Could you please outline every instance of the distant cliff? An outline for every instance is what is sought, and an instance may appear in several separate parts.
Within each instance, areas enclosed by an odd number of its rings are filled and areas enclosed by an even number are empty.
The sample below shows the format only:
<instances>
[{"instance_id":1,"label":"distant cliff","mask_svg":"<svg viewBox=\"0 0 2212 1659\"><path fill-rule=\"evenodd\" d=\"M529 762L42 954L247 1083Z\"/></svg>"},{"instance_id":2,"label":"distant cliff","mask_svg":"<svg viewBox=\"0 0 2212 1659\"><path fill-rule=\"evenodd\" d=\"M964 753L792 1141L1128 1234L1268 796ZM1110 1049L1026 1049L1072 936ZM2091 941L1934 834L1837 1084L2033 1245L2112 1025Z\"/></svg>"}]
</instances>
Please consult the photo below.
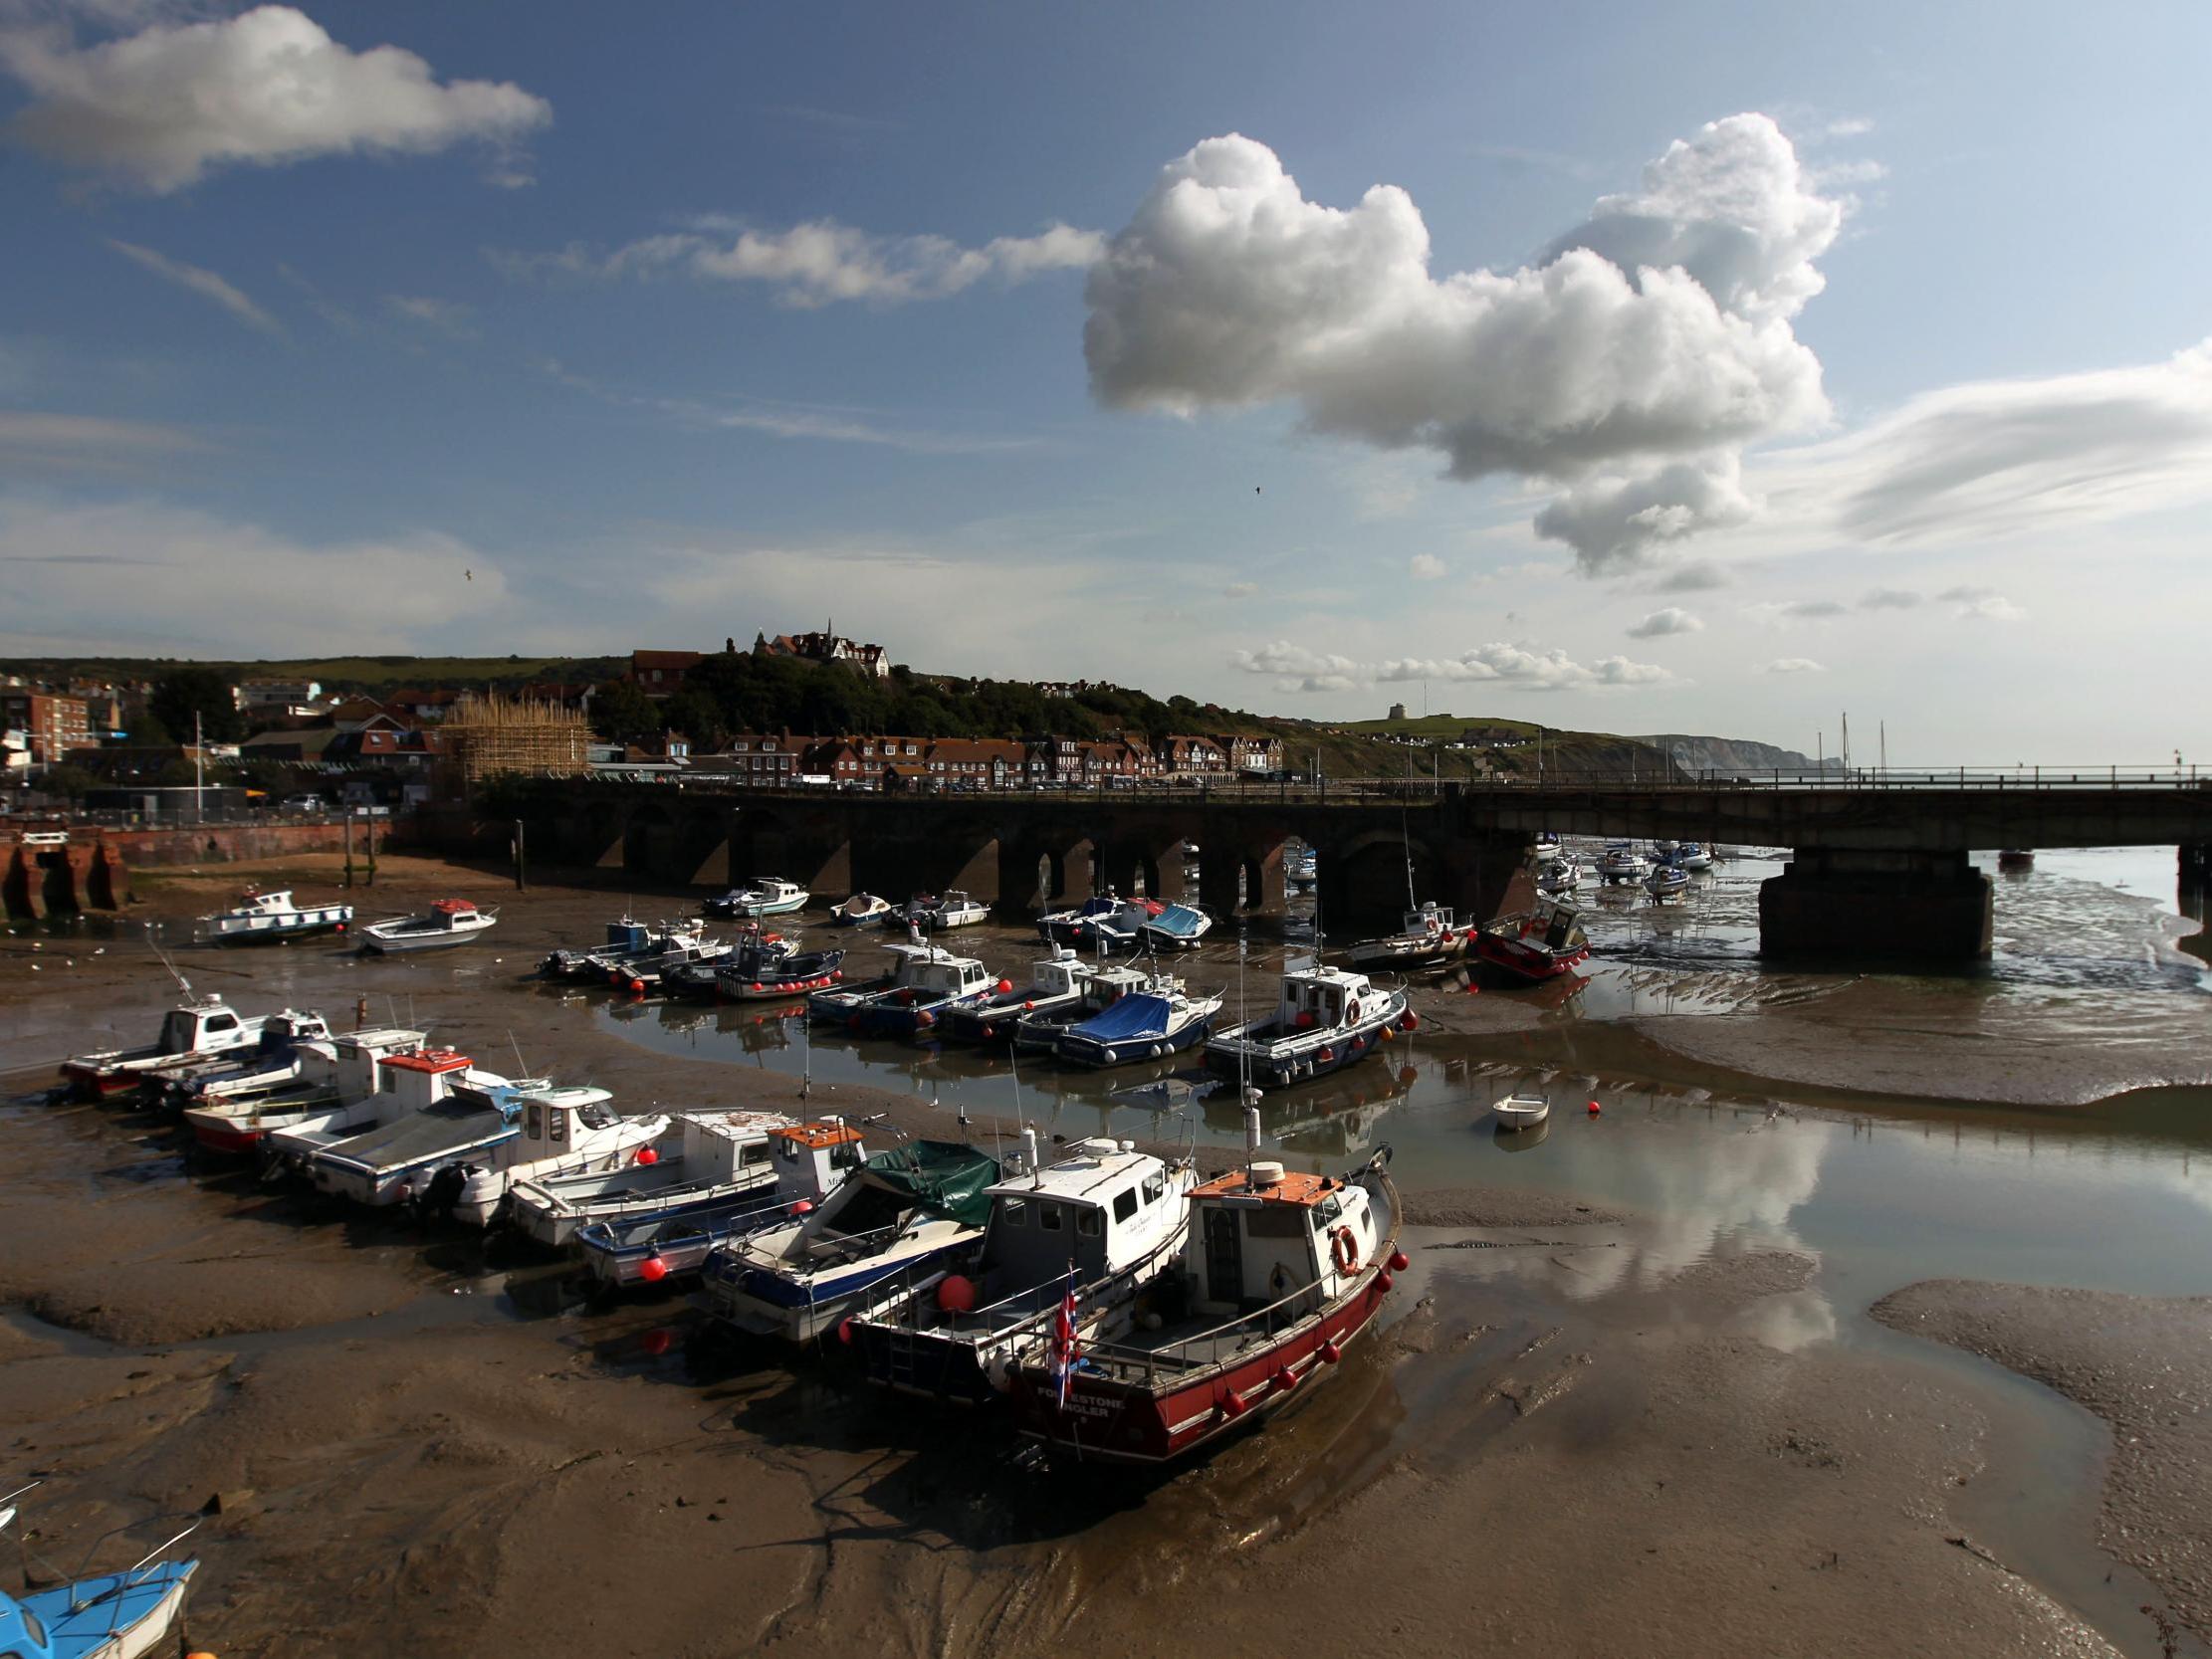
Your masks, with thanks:
<instances>
[{"instance_id":1,"label":"distant cliff","mask_svg":"<svg viewBox=\"0 0 2212 1659\"><path fill-rule=\"evenodd\" d=\"M1705 771L1748 773L1760 771L1816 770L1816 759L1801 752L1753 740L1686 734L1656 734L1633 739L1661 751L1679 767L1693 773ZM1825 769L1841 770L1841 759L1833 755L1825 758Z\"/></svg>"}]
</instances>

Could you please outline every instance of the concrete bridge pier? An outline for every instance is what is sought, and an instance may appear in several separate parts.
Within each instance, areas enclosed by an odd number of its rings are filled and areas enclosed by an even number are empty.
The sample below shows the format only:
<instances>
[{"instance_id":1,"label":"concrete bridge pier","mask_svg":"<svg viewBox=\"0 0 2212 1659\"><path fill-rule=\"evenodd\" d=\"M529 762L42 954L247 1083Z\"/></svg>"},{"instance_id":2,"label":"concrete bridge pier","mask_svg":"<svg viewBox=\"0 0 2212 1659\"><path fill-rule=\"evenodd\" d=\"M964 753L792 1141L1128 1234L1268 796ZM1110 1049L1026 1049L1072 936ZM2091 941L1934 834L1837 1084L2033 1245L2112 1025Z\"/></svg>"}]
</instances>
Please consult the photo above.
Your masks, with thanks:
<instances>
[{"instance_id":1,"label":"concrete bridge pier","mask_svg":"<svg viewBox=\"0 0 2212 1659\"><path fill-rule=\"evenodd\" d=\"M1988 876L1973 868L1964 849L1936 852L1800 848L1781 875L1763 882L1760 895L1761 953L1779 957L1849 957L1960 961L1989 957L1992 945L1992 885Z\"/></svg>"},{"instance_id":2,"label":"concrete bridge pier","mask_svg":"<svg viewBox=\"0 0 2212 1659\"><path fill-rule=\"evenodd\" d=\"M2181 915L2197 923L2197 933L2177 941L2179 949L2212 963L2212 931L2207 925L2212 919L2212 843L2183 843L2179 849L2179 875L2177 907Z\"/></svg>"}]
</instances>

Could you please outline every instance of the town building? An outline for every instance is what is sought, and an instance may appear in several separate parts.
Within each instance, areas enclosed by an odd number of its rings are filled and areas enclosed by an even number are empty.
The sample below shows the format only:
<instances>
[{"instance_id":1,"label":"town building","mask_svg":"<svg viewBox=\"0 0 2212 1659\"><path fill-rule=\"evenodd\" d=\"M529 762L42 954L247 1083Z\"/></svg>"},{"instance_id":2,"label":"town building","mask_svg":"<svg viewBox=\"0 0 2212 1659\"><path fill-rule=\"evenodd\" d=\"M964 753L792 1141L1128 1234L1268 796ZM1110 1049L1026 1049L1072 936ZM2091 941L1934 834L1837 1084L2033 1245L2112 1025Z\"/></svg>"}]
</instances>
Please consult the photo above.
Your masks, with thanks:
<instances>
[{"instance_id":1,"label":"town building","mask_svg":"<svg viewBox=\"0 0 2212 1659\"><path fill-rule=\"evenodd\" d=\"M26 733L32 764L47 765L61 762L71 750L86 747L93 741L93 731L85 700L40 692L11 690L0 694L0 728L20 729Z\"/></svg>"},{"instance_id":2,"label":"town building","mask_svg":"<svg viewBox=\"0 0 2212 1659\"><path fill-rule=\"evenodd\" d=\"M313 679L258 679L240 682L233 690L235 707L250 716L279 716L310 717L321 713L322 686Z\"/></svg>"},{"instance_id":3,"label":"town building","mask_svg":"<svg viewBox=\"0 0 2212 1659\"><path fill-rule=\"evenodd\" d=\"M891 666L887 654L880 645L857 643L826 629L820 632L774 636L758 633L753 652L754 656L793 658L821 665L837 664L876 679L889 677Z\"/></svg>"},{"instance_id":4,"label":"town building","mask_svg":"<svg viewBox=\"0 0 2212 1659\"><path fill-rule=\"evenodd\" d=\"M632 652L629 678L650 698L667 698L680 690L687 673L704 661L702 653L687 651L636 650Z\"/></svg>"}]
</instances>

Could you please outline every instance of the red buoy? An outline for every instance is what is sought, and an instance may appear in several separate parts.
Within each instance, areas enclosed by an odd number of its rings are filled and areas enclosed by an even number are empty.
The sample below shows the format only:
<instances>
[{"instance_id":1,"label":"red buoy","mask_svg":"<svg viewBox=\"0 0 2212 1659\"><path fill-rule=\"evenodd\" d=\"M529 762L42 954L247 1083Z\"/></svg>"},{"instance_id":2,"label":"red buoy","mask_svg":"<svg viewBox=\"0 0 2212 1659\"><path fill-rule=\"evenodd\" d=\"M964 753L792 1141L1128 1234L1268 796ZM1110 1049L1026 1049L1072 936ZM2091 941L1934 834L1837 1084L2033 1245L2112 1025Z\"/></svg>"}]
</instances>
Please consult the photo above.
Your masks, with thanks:
<instances>
[{"instance_id":1,"label":"red buoy","mask_svg":"<svg viewBox=\"0 0 2212 1659\"><path fill-rule=\"evenodd\" d=\"M1232 1419L1242 1416L1248 1409L1246 1402L1233 1390L1224 1395L1219 1402L1219 1408L1224 1415Z\"/></svg>"},{"instance_id":2,"label":"red buoy","mask_svg":"<svg viewBox=\"0 0 2212 1659\"><path fill-rule=\"evenodd\" d=\"M1288 1366L1282 1366L1274 1373L1271 1379L1272 1387L1278 1392L1287 1392L1294 1388L1298 1379Z\"/></svg>"},{"instance_id":3,"label":"red buoy","mask_svg":"<svg viewBox=\"0 0 2212 1659\"><path fill-rule=\"evenodd\" d=\"M1410 1257L1401 1250L1394 1250L1388 1258L1388 1267L1393 1271L1405 1271L1410 1265Z\"/></svg>"},{"instance_id":4,"label":"red buoy","mask_svg":"<svg viewBox=\"0 0 2212 1659\"><path fill-rule=\"evenodd\" d=\"M639 1148L634 1155L635 1163L642 1166L650 1166L657 1163L659 1154L653 1145L644 1145Z\"/></svg>"},{"instance_id":5,"label":"red buoy","mask_svg":"<svg viewBox=\"0 0 2212 1659\"><path fill-rule=\"evenodd\" d=\"M1390 1291L1394 1284L1394 1278L1392 1273L1386 1269L1377 1273L1375 1284L1379 1292L1386 1293Z\"/></svg>"},{"instance_id":6,"label":"red buoy","mask_svg":"<svg viewBox=\"0 0 2212 1659\"><path fill-rule=\"evenodd\" d=\"M657 1357L666 1354L674 1345L674 1335L666 1328L656 1328L640 1338L640 1347L646 1354Z\"/></svg>"},{"instance_id":7,"label":"red buoy","mask_svg":"<svg viewBox=\"0 0 2212 1659\"><path fill-rule=\"evenodd\" d=\"M1342 1357L1340 1347L1332 1340L1324 1342L1318 1349L1319 1358L1325 1363L1336 1364Z\"/></svg>"},{"instance_id":8,"label":"red buoy","mask_svg":"<svg viewBox=\"0 0 2212 1659\"><path fill-rule=\"evenodd\" d=\"M811 1213L814 1207L812 1200L802 1198L795 1201L790 1207L790 1213L797 1216L803 1216Z\"/></svg>"},{"instance_id":9,"label":"red buoy","mask_svg":"<svg viewBox=\"0 0 2212 1659\"><path fill-rule=\"evenodd\" d=\"M1587 1103L1587 1116L1594 1117L1601 1115L1602 1108L1597 1100L1592 1100Z\"/></svg>"},{"instance_id":10,"label":"red buoy","mask_svg":"<svg viewBox=\"0 0 2212 1659\"><path fill-rule=\"evenodd\" d=\"M639 1269L640 1277L647 1283L659 1283L667 1277L670 1271L665 1261L656 1254L647 1256L641 1263Z\"/></svg>"},{"instance_id":11,"label":"red buoy","mask_svg":"<svg viewBox=\"0 0 2212 1659\"><path fill-rule=\"evenodd\" d=\"M938 1284L937 1300L941 1310L956 1314L972 1312L976 1306L977 1290L973 1281L961 1274L949 1274Z\"/></svg>"},{"instance_id":12,"label":"red buoy","mask_svg":"<svg viewBox=\"0 0 2212 1659\"><path fill-rule=\"evenodd\" d=\"M853 1319L848 1316L840 1320L836 1329L839 1341L846 1346L850 1346L854 1340L853 1331Z\"/></svg>"},{"instance_id":13,"label":"red buoy","mask_svg":"<svg viewBox=\"0 0 2212 1659\"><path fill-rule=\"evenodd\" d=\"M1001 996L1010 994L1013 988L1012 982L1007 978L1002 977L996 982L995 990Z\"/></svg>"},{"instance_id":14,"label":"red buoy","mask_svg":"<svg viewBox=\"0 0 2212 1659\"><path fill-rule=\"evenodd\" d=\"M1405 1032L1411 1032L1419 1028L1419 1016L1409 1007L1401 1022L1400 1029Z\"/></svg>"}]
</instances>

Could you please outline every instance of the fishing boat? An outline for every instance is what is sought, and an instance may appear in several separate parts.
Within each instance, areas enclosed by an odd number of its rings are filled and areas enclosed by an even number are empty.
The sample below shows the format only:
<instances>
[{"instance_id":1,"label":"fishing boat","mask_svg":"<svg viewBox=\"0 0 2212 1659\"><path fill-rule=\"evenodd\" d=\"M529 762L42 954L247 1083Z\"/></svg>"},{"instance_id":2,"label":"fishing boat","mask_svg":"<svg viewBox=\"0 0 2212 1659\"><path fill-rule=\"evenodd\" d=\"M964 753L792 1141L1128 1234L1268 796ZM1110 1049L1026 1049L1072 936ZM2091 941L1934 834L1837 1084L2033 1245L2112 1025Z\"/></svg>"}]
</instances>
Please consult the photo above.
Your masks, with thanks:
<instances>
[{"instance_id":1,"label":"fishing boat","mask_svg":"<svg viewBox=\"0 0 2212 1659\"><path fill-rule=\"evenodd\" d=\"M1287 968L1282 974L1277 1008L1269 1015L1219 1031L1207 1045L1208 1068L1259 1090L1285 1087L1340 1070L1378 1051L1392 1031L1411 1031L1419 1025L1405 990L1378 989L1366 975L1316 963Z\"/></svg>"},{"instance_id":2,"label":"fishing boat","mask_svg":"<svg viewBox=\"0 0 2212 1659\"><path fill-rule=\"evenodd\" d=\"M1533 1129L1545 1123L1551 1107L1548 1098L1542 1095L1516 1092L1493 1103L1491 1110L1500 1131L1517 1133Z\"/></svg>"},{"instance_id":3,"label":"fishing boat","mask_svg":"<svg viewBox=\"0 0 2212 1659\"><path fill-rule=\"evenodd\" d=\"M482 910L465 898L434 901L426 913L364 925L359 931L364 951L393 954L455 947L491 930L498 922L498 909Z\"/></svg>"},{"instance_id":4,"label":"fishing boat","mask_svg":"<svg viewBox=\"0 0 2212 1659\"><path fill-rule=\"evenodd\" d=\"M2033 869L2035 857L2034 849L2002 849L1997 857L1999 871L2022 872Z\"/></svg>"},{"instance_id":5,"label":"fishing boat","mask_svg":"<svg viewBox=\"0 0 2212 1659\"><path fill-rule=\"evenodd\" d=\"M1153 980L1144 970L1124 964L1100 965L1094 961L1074 1003L1023 1011L1015 1022L1010 1041L1016 1053L1051 1053L1064 1031L1093 1017L1122 997L1145 989Z\"/></svg>"},{"instance_id":6,"label":"fishing boat","mask_svg":"<svg viewBox=\"0 0 2212 1659\"><path fill-rule=\"evenodd\" d=\"M199 919L194 930L197 941L209 944L267 942L345 931L352 921L353 907L342 903L315 906L297 905L290 889L264 892L248 888L231 910Z\"/></svg>"},{"instance_id":7,"label":"fishing boat","mask_svg":"<svg viewBox=\"0 0 2212 1659\"><path fill-rule=\"evenodd\" d=\"M748 1235L802 1218L867 1158L865 1142L835 1118L770 1131L774 1177L769 1186L742 1190L724 1199L699 1203L673 1195L658 1205L648 1196L640 1206L586 1220L576 1228L573 1240L594 1280L610 1289L657 1285L674 1278L698 1273L714 1250Z\"/></svg>"},{"instance_id":8,"label":"fishing boat","mask_svg":"<svg viewBox=\"0 0 2212 1659\"><path fill-rule=\"evenodd\" d=\"M892 916L896 909L888 901L871 894L860 892L852 895L845 901L831 910L832 925L843 927L863 927L877 924Z\"/></svg>"},{"instance_id":9,"label":"fishing boat","mask_svg":"<svg viewBox=\"0 0 2212 1659\"><path fill-rule=\"evenodd\" d=\"M457 1190L447 1204L435 1179L427 1194L427 1213L478 1227L489 1226L514 1184L522 1180L618 1171L634 1163L649 1165L658 1160L657 1145L670 1132L671 1116L657 1112L626 1118L615 1113L607 1090L568 1086L524 1095L519 1133L461 1164Z\"/></svg>"},{"instance_id":10,"label":"fishing boat","mask_svg":"<svg viewBox=\"0 0 2212 1659\"><path fill-rule=\"evenodd\" d=\"M1580 888L1583 872L1580 863L1571 856L1552 859L1540 869L1537 878L1538 891L1548 896L1560 896L1572 894Z\"/></svg>"},{"instance_id":11,"label":"fishing boat","mask_svg":"<svg viewBox=\"0 0 2212 1659\"><path fill-rule=\"evenodd\" d=\"M1681 896L1691 883L1687 871L1670 862L1656 865L1644 884L1647 892L1656 903Z\"/></svg>"},{"instance_id":12,"label":"fishing boat","mask_svg":"<svg viewBox=\"0 0 2212 1659\"><path fill-rule=\"evenodd\" d=\"M1170 975L1148 976L1143 987L1122 995L1097 1014L1059 1033L1052 1052L1063 1063L1094 1069L1159 1059L1206 1043L1223 1000L1220 996L1191 996L1183 980Z\"/></svg>"},{"instance_id":13,"label":"fishing boat","mask_svg":"<svg viewBox=\"0 0 2212 1659\"><path fill-rule=\"evenodd\" d=\"M906 912L907 921L923 931L932 933L981 924L989 919L989 910L965 891L950 891L941 896L919 895L910 902Z\"/></svg>"},{"instance_id":14,"label":"fishing boat","mask_svg":"<svg viewBox=\"0 0 2212 1659\"><path fill-rule=\"evenodd\" d=\"M965 1144L926 1140L870 1156L804 1214L734 1241L710 1254L702 1268L702 1289L713 1315L742 1331L803 1343L826 1334L847 1317L877 1317L913 1293L913 1271L967 1260L979 1245L992 1207L986 1193L1000 1177L997 1160ZM842 1125L831 1133L859 1141L859 1131Z\"/></svg>"},{"instance_id":15,"label":"fishing boat","mask_svg":"<svg viewBox=\"0 0 2212 1659\"><path fill-rule=\"evenodd\" d=\"M1374 1320L1408 1259L1397 1246L1401 1213L1384 1146L1360 1167L1336 1177L1286 1171L1281 1163L1252 1156L1243 1167L1195 1186L1188 1197L1190 1245L1183 1272L1167 1276L1087 1338L1066 1321L1013 1360L1008 1392L1020 1430L1069 1460L1158 1465L1189 1455L1243 1425L1257 1422L1324 1380ZM1247 1115L1247 1134L1256 1152L1257 1113Z\"/></svg>"},{"instance_id":16,"label":"fishing boat","mask_svg":"<svg viewBox=\"0 0 2212 1659\"><path fill-rule=\"evenodd\" d=\"M472 1170L487 1167L505 1145L521 1135L526 1102L553 1103L565 1111L586 1106L603 1109L609 1097L603 1090L558 1087L547 1079L512 1080L475 1072L468 1056L436 1050L421 1057L423 1071L448 1073L440 1097L428 1106L373 1129L313 1147L305 1159L305 1172L318 1190L373 1208L409 1203L429 1217L453 1206ZM404 1070L405 1056L386 1064Z\"/></svg>"},{"instance_id":17,"label":"fishing boat","mask_svg":"<svg viewBox=\"0 0 2212 1659\"><path fill-rule=\"evenodd\" d=\"M1481 928L1474 944L1477 959L1511 979L1539 983L1566 973L1589 957L1590 949L1578 910L1556 899L1539 899L1533 910L1501 917Z\"/></svg>"},{"instance_id":18,"label":"fishing boat","mask_svg":"<svg viewBox=\"0 0 2212 1659\"><path fill-rule=\"evenodd\" d=\"M178 975L183 999L167 1012L155 1042L135 1048L98 1051L66 1059L59 1071L69 1090L80 1098L98 1100L134 1093L165 1075L203 1061L237 1056L258 1046L272 1021L291 1018L291 1013L242 1017L218 995L193 996L188 982Z\"/></svg>"},{"instance_id":19,"label":"fishing boat","mask_svg":"<svg viewBox=\"0 0 2212 1659\"><path fill-rule=\"evenodd\" d=\"M1619 841L1607 844L1599 863L1599 874L1607 884L1641 881L1650 871L1650 862L1631 842Z\"/></svg>"},{"instance_id":20,"label":"fishing boat","mask_svg":"<svg viewBox=\"0 0 2212 1659\"><path fill-rule=\"evenodd\" d=\"M270 1018L255 1045L161 1071L141 1090L163 1108L174 1112L202 1101L257 1097L296 1085L309 1061L309 1045L328 1041L332 1035L328 1020L319 1012L287 1009Z\"/></svg>"},{"instance_id":21,"label":"fishing boat","mask_svg":"<svg viewBox=\"0 0 2212 1659\"><path fill-rule=\"evenodd\" d=\"M709 937L697 930L671 934L661 949L623 957L606 965L606 981L616 989L638 996L656 990L667 972L699 965L721 963L734 952L731 942Z\"/></svg>"},{"instance_id":22,"label":"fishing boat","mask_svg":"<svg viewBox=\"0 0 2212 1659\"><path fill-rule=\"evenodd\" d=\"M1012 1043L1016 1026L1025 1016L1050 1014L1079 1007L1093 969L1071 949L1061 946L1032 962L1028 982L997 990L979 1001L947 1010L938 1023L937 1032L944 1040L990 1046Z\"/></svg>"},{"instance_id":23,"label":"fishing boat","mask_svg":"<svg viewBox=\"0 0 2212 1659\"><path fill-rule=\"evenodd\" d=\"M215 1154L250 1154L264 1150L275 1137L283 1133L324 1134L334 1140L429 1104L437 1096L428 1085L416 1091L397 1078L388 1079L384 1066L397 1056L422 1054L427 1034L411 1028L376 1028L303 1044L295 1077L279 1088L259 1093L219 1093L211 1086L196 1091L182 1102L182 1122L198 1145Z\"/></svg>"},{"instance_id":24,"label":"fishing boat","mask_svg":"<svg viewBox=\"0 0 2212 1659\"><path fill-rule=\"evenodd\" d=\"M510 1181L504 1209L507 1225L549 1248L566 1245L581 1225L647 1214L670 1216L686 1210L726 1204L742 1196L757 1194L775 1181L771 1132L797 1127L794 1120L780 1113L736 1110L682 1112L674 1116L672 1133L605 1167L524 1174Z\"/></svg>"},{"instance_id":25,"label":"fishing boat","mask_svg":"<svg viewBox=\"0 0 2212 1659\"><path fill-rule=\"evenodd\" d=\"M704 925L695 919L662 923L653 928L625 916L606 925L604 941L597 946L560 948L550 953L541 964L541 974L552 979L592 981L606 979L609 968L617 963L666 951L677 940L704 936Z\"/></svg>"},{"instance_id":26,"label":"fishing boat","mask_svg":"<svg viewBox=\"0 0 2212 1659\"><path fill-rule=\"evenodd\" d=\"M1346 960L1356 969L1412 969L1434 967L1456 959L1465 952L1467 936L1473 930L1455 930L1452 911L1431 901L1405 912L1399 933L1353 942L1345 951Z\"/></svg>"},{"instance_id":27,"label":"fishing boat","mask_svg":"<svg viewBox=\"0 0 2212 1659\"><path fill-rule=\"evenodd\" d=\"M1683 841L1678 844L1673 861L1683 870L1695 873L1710 871L1715 863L1713 853L1697 841Z\"/></svg>"},{"instance_id":28,"label":"fishing boat","mask_svg":"<svg viewBox=\"0 0 2212 1659\"><path fill-rule=\"evenodd\" d=\"M1188 1228L1187 1196L1197 1180L1191 1163L1138 1152L1131 1141L1092 1138L1068 1144L1049 1164L1039 1162L1035 1130L1023 1131L1023 1164L987 1190L991 1211L983 1245L973 1269L939 1266L908 1271L910 1293L876 1316L853 1319L846 1328L872 1382L928 1397L976 1405L997 1399L1008 1386L1010 1360L1047 1341L1062 1322L1080 1339L1117 1317L1167 1273L1180 1271Z\"/></svg>"},{"instance_id":29,"label":"fishing boat","mask_svg":"<svg viewBox=\"0 0 2212 1659\"><path fill-rule=\"evenodd\" d=\"M195 1518L128 1567L15 1595L0 1592L0 1653L15 1659L136 1659L170 1647L172 1634L180 1631L185 1600L199 1564L196 1558L159 1558L199 1528ZM17 1523L17 1510L0 1498L0 1532ZM12 1500L42 1483L34 1481L7 1496Z\"/></svg>"},{"instance_id":30,"label":"fishing boat","mask_svg":"<svg viewBox=\"0 0 2212 1659\"><path fill-rule=\"evenodd\" d=\"M848 1029L862 1035L877 1035L919 1040L934 1039L939 1022L958 1010L1011 989L1010 981L995 977L981 960L932 947L928 955L915 966L909 982L886 994L868 999L857 1007L845 1021Z\"/></svg>"},{"instance_id":31,"label":"fishing boat","mask_svg":"<svg viewBox=\"0 0 2212 1659\"><path fill-rule=\"evenodd\" d=\"M1087 927L1094 919L1113 915L1119 908L1119 901L1110 894L1088 899L1080 905L1046 913L1039 917L1037 925L1040 935L1049 943L1073 943L1087 938Z\"/></svg>"},{"instance_id":32,"label":"fishing boat","mask_svg":"<svg viewBox=\"0 0 2212 1659\"><path fill-rule=\"evenodd\" d=\"M809 891L786 880L772 877L756 879L717 898L706 901L704 908L707 915L740 919L791 914L802 910L811 898Z\"/></svg>"},{"instance_id":33,"label":"fishing boat","mask_svg":"<svg viewBox=\"0 0 2212 1659\"><path fill-rule=\"evenodd\" d=\"M727 1001L786 1000L832 987L843 981L842 962L846 953L841 949L820 952L774 953L760 947L746 947L713 967L718 996Z\"/></svg>"},{"instance_id":34,"label":"fishing boat","mask_svg":"<svg viewBox=\"0 0 2212 1659\"><path fill-rule=\"evenodd\" d=\"M1194 948L1215 926L1212 917L1196 907L1178 904L1170 904L1138 925L1138 942L1150 949L1179 950Z\"/></svg>"}]
</instances>

